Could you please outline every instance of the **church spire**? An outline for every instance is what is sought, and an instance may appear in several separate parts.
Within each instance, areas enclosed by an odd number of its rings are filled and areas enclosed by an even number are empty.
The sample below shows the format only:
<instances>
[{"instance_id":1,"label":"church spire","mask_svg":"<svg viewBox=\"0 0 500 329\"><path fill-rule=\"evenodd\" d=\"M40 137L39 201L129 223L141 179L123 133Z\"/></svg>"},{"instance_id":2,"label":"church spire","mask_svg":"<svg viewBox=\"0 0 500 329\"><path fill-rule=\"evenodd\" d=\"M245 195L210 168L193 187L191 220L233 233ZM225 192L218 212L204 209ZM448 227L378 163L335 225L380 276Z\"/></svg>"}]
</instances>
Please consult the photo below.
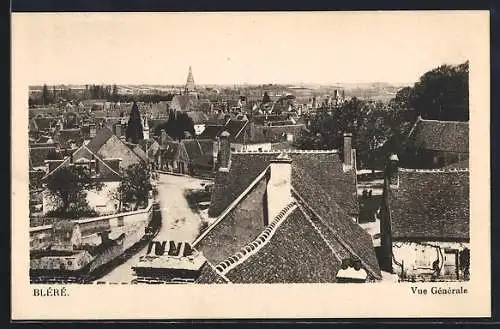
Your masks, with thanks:
<instances>
[{"instance_id":1,"label":"church spire","mask_svg":"<svg viewBox=\"0 0 500 329\"><path fill-rule=\"evenodd\" d=\"M186 84L185 87L185 93L194 92L195 90L194 80L192 72L192 69L190 65L189 67L189 71Z\"/></svg>"}]
</instances>

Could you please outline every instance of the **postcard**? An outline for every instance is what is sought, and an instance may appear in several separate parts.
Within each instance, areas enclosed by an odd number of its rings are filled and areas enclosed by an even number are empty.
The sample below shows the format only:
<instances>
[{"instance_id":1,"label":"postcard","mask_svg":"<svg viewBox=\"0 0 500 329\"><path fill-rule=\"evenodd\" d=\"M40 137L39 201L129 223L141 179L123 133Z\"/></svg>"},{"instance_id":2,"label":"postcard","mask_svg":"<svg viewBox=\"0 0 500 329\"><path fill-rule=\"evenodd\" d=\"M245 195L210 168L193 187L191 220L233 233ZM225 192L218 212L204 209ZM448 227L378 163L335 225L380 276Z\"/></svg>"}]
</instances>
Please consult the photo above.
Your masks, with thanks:
<instances>
[{"instance_id":1,"label":"postcard","mask_svg":"<svg viewBox=\"0 0 500 329\"><path fill-rule=\"evenodd\" d=\"M264 318L490 317L490 313L489 20L488 11L367 11L357 12L68 13L13 13L12 18L12 247L12 316L13 320L187 319Z\"/></svg>"}]
</instances>

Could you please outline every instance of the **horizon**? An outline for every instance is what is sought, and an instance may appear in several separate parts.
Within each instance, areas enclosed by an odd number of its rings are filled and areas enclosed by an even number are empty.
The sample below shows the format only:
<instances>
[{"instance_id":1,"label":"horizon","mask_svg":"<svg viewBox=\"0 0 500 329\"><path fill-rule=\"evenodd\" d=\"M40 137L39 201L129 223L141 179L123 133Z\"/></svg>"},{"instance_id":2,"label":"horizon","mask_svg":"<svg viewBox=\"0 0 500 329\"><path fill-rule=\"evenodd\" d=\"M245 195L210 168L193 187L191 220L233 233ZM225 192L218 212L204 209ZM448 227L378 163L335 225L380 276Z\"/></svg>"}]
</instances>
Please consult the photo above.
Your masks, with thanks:
<instances>
[{"instance_id":1,"label":"horizon","mask_svg":"<svg viewBox=\"0 0 500 329\"><path fill-rule=\"evenodd\" d=\"M96 84L139 85L183 85L186 80L189 66L192 66L195 84L202 85L316 84L320 85L385 83L397 85L412 85L426 72L444 64L457 65L471 58L471 50L476 46L471 24L477 14L469 12L444 11L439 12L337 12L167 13L75 13L13 14L13 39L19 46L12 59L21 61L29 72L29 85Z\"/></svg>"}]
</instances>

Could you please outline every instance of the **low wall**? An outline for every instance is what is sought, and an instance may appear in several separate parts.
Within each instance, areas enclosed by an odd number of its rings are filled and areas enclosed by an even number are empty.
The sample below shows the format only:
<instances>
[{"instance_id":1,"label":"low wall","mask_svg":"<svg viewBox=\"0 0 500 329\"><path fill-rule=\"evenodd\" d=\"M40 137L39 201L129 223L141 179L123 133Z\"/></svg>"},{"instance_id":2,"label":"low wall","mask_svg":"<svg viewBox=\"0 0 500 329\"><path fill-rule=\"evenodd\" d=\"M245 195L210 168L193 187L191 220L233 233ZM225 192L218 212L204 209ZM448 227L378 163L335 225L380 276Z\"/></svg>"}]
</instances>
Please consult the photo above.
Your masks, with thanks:
<instances>
[{"instance_id":1,"label":"low wall","mask_svg":"<svg viewBox=\"0 0 500 329\"><path fill-rule=\"evenodd\" d=\"M149 200L148 206L144 209L116 214L92 218L80 219L75 221L80 225L80 229L82 233L82 237L86 243L98 239L97 233L122 227L136 224L140 222L149 221L152 217L153 200ZM45 225L43 226L31 227L29 231L30 237L30 249L38 249L46 247L52 242L52 225Z\"/></svg>"}]
</instances>

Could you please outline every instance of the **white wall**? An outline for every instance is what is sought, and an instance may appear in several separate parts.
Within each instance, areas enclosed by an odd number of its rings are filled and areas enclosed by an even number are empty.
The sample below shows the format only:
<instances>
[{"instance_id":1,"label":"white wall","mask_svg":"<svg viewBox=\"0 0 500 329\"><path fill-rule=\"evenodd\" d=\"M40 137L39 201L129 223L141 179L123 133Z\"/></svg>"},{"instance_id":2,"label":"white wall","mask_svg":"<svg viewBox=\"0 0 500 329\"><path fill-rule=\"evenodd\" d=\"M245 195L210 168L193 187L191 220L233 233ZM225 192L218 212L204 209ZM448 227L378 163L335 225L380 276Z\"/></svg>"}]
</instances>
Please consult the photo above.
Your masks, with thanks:
<instances>
[{"instance_id":1,"label":"white wall","mask_svg":"<svg viewBox=\"0 0 500 329\"><path fill-rule=\"evenodd\" d=\"M87 191L86 199L91 208L97 211L101 215L110 214L116 212L115 203L118 207L118 200L114 200L111 196L112 193L116 192L120 182L104 182L101 191L93 190ZM55 209L58 205L57 199L54 199L53 195L47 190L43 192L43 214L45 214L49 211Z\"/></svg>"},{"instance_id":2,"label":"white wall","mask_svg":"<svg viewBox=\"0 0 500 329\"><path fill-rule=\"evenodd\" d=\"M287 204L291 202L292 199L291 194L291 163L271 163L271 175L267 186L268 208L269 223L271 222Z\"/></svg>"},{"instance_id":3,"label":"white wall","mask_svg":"<svg viewBox=\"0 0 500 329\"><path fill-rule=\"evenodd\" d=\"M233 150L237 152L242 151L271 151L272 149L272 144L270 143L253 143L249 144L231 143L230 147L235 149Z\"/></svg>"},{"instance_id":4,"label":"white wall","mask_svg":"<svg viewBox=\"0 0 500 329\"><path fill-rule=\"evenodd\" d=\"M195 133L196 135L200 135L205 129L205 124L195 124L194 127Z\"/></svg>"},{"instance_id":5,"label":"white wall","mask_svg":"<svg viewBox=\"0 0 500 329\"><path fill-rule=\"evenodd\" d=\"M400 264L403 264L406 278L414 276L418 279L429 275L433 272L432 267L432 263L439 258L440 264L443 262L442 255L444 255L444 249L452 249L460 251L469 246L469 243L443 242L429 241L427 242L418 243L410 242L394 242L392 248L394 257L393 262L393 271L401 277L402 273L402 269ZM438 252L438 249L433 246L437 246L441 248L442 254Z\"/></svg>"}]
</instances>

